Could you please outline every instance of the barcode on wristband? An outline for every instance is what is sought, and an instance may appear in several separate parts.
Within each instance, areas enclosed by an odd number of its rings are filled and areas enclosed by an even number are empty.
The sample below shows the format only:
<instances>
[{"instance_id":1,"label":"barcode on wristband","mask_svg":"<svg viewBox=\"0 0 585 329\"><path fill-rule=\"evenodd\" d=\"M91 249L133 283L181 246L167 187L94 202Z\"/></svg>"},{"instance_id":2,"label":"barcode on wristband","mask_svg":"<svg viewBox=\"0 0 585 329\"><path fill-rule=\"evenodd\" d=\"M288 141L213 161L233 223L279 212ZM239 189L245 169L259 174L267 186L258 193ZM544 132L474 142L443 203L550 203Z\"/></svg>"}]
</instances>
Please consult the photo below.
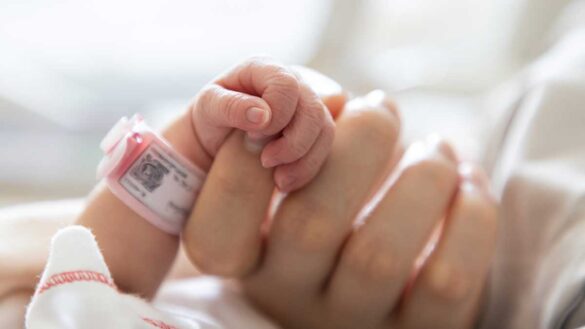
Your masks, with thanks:
<instances>
[{"instance_id":1,"label":"barcode on wristband","mask_svg":"<svg viewBox=\"0 0 585 329\"><path fill-rule=\"evenodd\" d=\"M187 168L178 161L160 145L154 140L134 162L119 180L120 185L129 193L145 206L171 225L182 225L188 216L192 208L198 192L200 181L195 173L191 173Z\"/></svg>"}]
</instances>

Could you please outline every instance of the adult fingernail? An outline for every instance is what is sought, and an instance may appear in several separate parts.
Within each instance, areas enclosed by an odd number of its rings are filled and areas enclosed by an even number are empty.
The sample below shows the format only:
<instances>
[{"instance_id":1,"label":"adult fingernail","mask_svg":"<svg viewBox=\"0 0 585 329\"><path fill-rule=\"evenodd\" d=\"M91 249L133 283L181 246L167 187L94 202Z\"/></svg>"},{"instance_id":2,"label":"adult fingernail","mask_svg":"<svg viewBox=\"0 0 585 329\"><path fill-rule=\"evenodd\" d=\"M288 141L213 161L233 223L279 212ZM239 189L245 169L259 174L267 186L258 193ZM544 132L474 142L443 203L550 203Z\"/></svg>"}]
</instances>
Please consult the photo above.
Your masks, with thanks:
<instances>
[{"instance_id":1,"label":"adult fingernail","mask_svg":"<svg viewBox=\"0 0 585 329\"><path fill-rule=\"evenodd\" d=\"M487 197L492 200L496 200L492 191L490 182L489 178L483 170L478 166L468 162L465 162L460 164L458 169L459 173L464 180L464 184L470 185L478 191L479 191Z\"/></svg>"},{"instance_id":2,"label":"adult fingernail","mask_svg":"<svg viewBox=\"0 0 585 329\"><path fill-rule=\"evenodd\" d=\"M256 125L263 125L268 121L269 117L269 113L267 110L256 107L252 107L247 110L246 115L247 120L251 123L252 123Z\"/></svg>"}]
</instances>

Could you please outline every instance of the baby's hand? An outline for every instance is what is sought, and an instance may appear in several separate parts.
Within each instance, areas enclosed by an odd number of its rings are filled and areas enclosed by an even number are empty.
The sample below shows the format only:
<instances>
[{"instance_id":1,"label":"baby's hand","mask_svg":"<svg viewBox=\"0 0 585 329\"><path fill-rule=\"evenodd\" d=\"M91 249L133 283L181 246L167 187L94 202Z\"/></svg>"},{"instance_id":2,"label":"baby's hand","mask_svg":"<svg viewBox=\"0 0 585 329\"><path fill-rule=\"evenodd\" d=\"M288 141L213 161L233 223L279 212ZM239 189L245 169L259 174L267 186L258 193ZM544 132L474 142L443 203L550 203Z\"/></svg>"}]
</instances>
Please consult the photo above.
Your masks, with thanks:
<instances>
[{"instance_id":1,"label":"baby's hand","mask_svg":"<svg viewBox=\"0 0 585 329\"><path fill-rule=\"evenodd\" d=\"M267 168L275 167L274 178L279 189L286 192L297 189L307 183L315 176L326 159L333 141L334 129L334 122L331 115L317 94L291 69L265 58L253 58L233 68L210 83L198 94L191 108L191 114L195 132L204 149L211 157L215 156L222 144L234 127L248 132L248 147L262 149L261 156L262 165Z\"/></svg>"}]
</instances>

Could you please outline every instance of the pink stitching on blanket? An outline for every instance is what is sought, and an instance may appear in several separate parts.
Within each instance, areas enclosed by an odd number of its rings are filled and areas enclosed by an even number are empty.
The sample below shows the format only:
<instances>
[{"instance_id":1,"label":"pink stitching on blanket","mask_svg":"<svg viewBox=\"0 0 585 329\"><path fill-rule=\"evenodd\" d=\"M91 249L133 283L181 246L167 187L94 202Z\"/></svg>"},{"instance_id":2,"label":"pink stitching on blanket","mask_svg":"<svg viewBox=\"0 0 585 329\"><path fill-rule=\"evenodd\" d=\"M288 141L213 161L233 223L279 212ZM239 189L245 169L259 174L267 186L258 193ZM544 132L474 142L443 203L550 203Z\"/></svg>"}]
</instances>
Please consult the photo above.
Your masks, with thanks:
<instances>
[{"instance_id":1,"label":"pink stitching on blanket","mask_svg":"<svg viewBox=\"0 0 585 329\"><path fill-rule=\"evenodd\" d=\"M59 273L52 275L46 281L38 290L38 295L54 287L75 282L95 282L104 284L117 290L117 288L112 280L102 273L89 270L79 270L75 271L71 271ZM176 327L168 324L163 321L142 317L143 321L161 329L179 329Z\"/></svg>"},{"instance_id":2,"label":"pink stitching on blanket","mask_svg":"<svg viewBox=\"0 0 585 329\"><path fill-rule=\"evenodd\" d=\"M116 289L114 282L105 275L101 273L93 271L87 270L78 270L76 271L72 271L64 272L52 275L38 290L38 294L41 294L47 290L52 288L58 286L75 282L96 282L104 284Z\"/></svg>"},{"instance_id":3,"label":"pink stitching on blanket","mask_svg":"<svg viewBox=\"0 0 585 329\"><path fill-rule=\"evenodd\" d=\"M171 325L165 323L159 320L155 320L144 317L142 319L146 322L158 328L163 329L179 329Z\"/></svg>"}]
</instances>

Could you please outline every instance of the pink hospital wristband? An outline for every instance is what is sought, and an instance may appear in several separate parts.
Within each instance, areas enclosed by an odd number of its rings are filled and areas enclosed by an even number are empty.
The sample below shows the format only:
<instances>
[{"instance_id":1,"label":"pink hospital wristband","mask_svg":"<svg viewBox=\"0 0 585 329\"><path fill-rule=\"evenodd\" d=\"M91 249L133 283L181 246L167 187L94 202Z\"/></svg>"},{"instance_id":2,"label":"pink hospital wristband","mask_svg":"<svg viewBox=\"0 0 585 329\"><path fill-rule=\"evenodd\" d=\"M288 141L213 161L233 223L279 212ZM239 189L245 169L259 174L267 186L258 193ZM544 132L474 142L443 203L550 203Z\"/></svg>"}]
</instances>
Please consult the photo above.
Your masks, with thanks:
<instances>
[{"instance_id":1,"label":"pink hospital wristband","mask_svg":"<svg viewBox=\"0 0 585 329\"><path fill-rule=\"evenodd\" d=\"M194 204L205 178L205 172L174 150L170 144L157 134L146 124L141 116L137 114L130 119L123 117L108 133L101 142L100 147L106 155L99 165L97 175L99 180L104 178L111 191L129 207L156 227L168 233L176 235L180 234Z\"/></svg>"}]
</instances>

